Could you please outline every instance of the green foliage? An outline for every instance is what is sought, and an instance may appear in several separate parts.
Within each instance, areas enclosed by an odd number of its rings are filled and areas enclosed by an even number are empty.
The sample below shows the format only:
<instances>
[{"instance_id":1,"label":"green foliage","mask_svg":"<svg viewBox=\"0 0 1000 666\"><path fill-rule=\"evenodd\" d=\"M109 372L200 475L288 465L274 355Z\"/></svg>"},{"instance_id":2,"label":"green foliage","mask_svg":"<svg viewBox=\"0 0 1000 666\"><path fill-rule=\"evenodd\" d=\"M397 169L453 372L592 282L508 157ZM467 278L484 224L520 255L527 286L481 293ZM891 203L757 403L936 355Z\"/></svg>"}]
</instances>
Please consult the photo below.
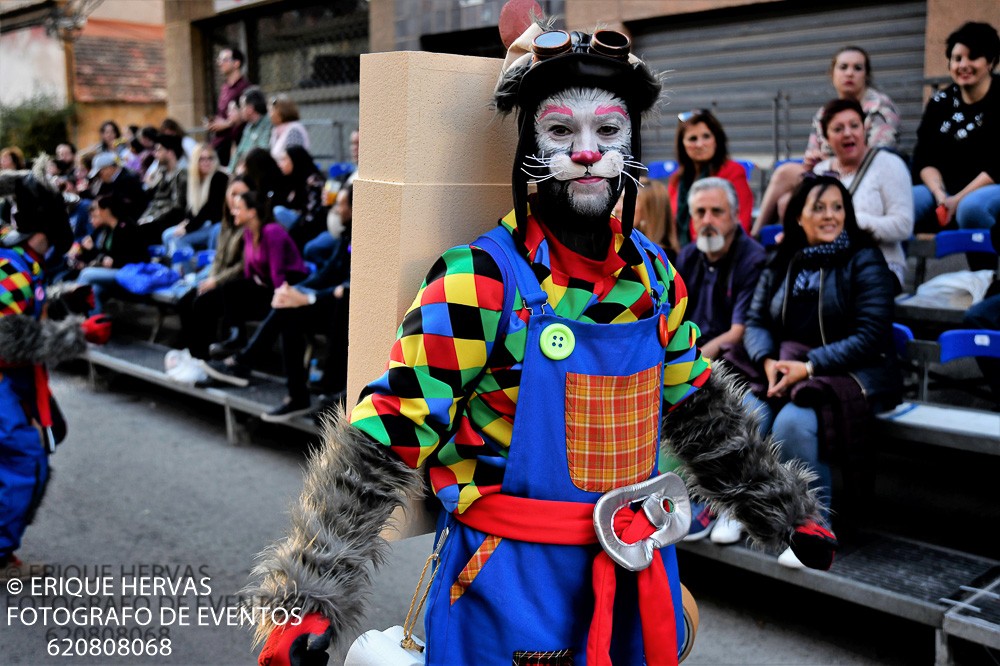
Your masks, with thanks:
<instances>
[{"instance_id":1,"label":"green foliage","mask_svg":"<svg viewBox=\"0 0 1000 666\"><path fill-rule=\"evenodd\" d=\"M61 106L53 97L45 95L38 95L11 106L0 104L0 147L18 146L29 160L41 152L45 152L51 155L58 144L68 140L67 125L73 117L74 113L72 106Z\"/></svg>"}]
</instances>

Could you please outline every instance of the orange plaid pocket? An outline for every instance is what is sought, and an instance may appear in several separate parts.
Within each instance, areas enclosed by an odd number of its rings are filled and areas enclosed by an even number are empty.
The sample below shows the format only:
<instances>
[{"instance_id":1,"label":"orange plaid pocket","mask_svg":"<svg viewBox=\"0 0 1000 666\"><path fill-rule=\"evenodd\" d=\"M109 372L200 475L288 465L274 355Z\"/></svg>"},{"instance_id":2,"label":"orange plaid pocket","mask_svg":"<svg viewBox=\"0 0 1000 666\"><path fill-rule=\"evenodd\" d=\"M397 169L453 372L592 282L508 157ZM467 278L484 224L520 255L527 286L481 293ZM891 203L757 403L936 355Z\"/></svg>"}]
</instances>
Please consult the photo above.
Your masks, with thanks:
<instances>
[{"instance_id":1,"label":"orange plaid pocket","mask_svg":"<svg viewBox=\"0 0 1000 666\"><path fill-rule=\"evenodd\" d=\"M465 592L482 569L501 541L501 537L488 535L459 574L457 579L450 589L450 604L454 604Z\"/></svg>"},{"instance_id":2,"label":"orange plaid pocket","mask_svg":"<svg viewBox=\"0 0 1000 666\"><path fill-rule=\"evenodd\" d=\"M662 380L662 364L629 376L596 376L567 373L566 388L566 434L569 471L574 485L584 491L603 492L647 479L653 471L658 435L659 405Z\"/></svg>"}]
</instances>

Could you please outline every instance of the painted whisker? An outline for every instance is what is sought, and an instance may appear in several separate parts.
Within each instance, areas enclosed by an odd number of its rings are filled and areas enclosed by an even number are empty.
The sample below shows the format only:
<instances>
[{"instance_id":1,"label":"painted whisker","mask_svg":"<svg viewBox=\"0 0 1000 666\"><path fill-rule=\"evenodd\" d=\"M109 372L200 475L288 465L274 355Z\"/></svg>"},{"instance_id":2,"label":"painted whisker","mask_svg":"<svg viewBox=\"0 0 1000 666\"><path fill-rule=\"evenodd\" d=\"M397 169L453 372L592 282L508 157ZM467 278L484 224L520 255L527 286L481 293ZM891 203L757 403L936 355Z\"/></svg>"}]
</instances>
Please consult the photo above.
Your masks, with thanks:
<instances>
[{"instance_id":1,"label":"painted whisker","mask_svg":"<svg viewBox=\"0 0 1000 666\"><path fill-rule=\"evenodd\" d=\"M636 185L638 187L643 187L645 186L641 184L638 179L624 171L622 171L619 176L623 175L627 177L633 181Z\"/></svg>"}]
</instances>

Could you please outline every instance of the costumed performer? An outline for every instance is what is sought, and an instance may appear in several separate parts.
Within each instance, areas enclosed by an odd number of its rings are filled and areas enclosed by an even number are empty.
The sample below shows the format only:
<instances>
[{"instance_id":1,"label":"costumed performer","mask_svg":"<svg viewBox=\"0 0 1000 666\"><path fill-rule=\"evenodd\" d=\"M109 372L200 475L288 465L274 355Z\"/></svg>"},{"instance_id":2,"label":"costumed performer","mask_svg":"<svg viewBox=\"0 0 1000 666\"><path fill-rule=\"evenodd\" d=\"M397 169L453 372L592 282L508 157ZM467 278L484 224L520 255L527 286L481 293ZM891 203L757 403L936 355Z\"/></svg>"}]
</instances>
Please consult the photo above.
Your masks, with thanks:
<instances>
[{"instance_id":1,"label":"costumed performer","mask_svg":"<svg viewBox=\"0 0 1000 666\"><path fill-rule=\"evenodd\" d=\"M86 341L105 342L110 334L110 323L104 316L95 316L85 321L76 316L56 321L45 319L44 265L46 256L61 257L73 243L73 235L62 196L44 173L43 166L47 158L41 156L33 171L0 171L0 196L12 196L11 226L0 231L0 569L19 566L20 561L14 553L20 545L22 536L41 500L49 477L48 457L66 434L65 423L49 390L46 366L77 356L86 349Z\"/></svg>"},{"instance_id":2,"label":"costumed performer","mask_svg":"<svg viewBox=\"0 0 1000 666\"><path fill-rule=\"evenodd\" d=\"M427 600L425 662L436 665L477 664L675 664L690 644L673 544L687 533L690 519L685 486L675 474L658 474L660 451L669 446L684 463L689 485L718 508L731 511L759 543L776 550L790 543L805 563L824 569L831 564L836 540L823 525L807 472L798 463L781 464L743 405L743 393L723 366L712 368L695 347L697 327L684 321L685 287L658 247L632 228L642 115L656 105L662 87L619 32L549 32L536 23L513 44L494 99L501 114L518 109L519 142L513 172L514 208L491 233L444 253L432 268L400 327L386 373L366 387L350 415L338 414L327 424L325 445L309 462L301 504L293 510L290 534L264 551L244 593L254 606L300 610L305 620L276 626L265 613L257 637L266 640L259 664L326 664L326 648L353 636L370 585L370 565L382 563L386 544L379 536L393 511L422 485L419 467L427 470L432 490L443 507L436 543L440 558ZM623 219L610 214L624 187Z\"/></svg>"}]
</instances>

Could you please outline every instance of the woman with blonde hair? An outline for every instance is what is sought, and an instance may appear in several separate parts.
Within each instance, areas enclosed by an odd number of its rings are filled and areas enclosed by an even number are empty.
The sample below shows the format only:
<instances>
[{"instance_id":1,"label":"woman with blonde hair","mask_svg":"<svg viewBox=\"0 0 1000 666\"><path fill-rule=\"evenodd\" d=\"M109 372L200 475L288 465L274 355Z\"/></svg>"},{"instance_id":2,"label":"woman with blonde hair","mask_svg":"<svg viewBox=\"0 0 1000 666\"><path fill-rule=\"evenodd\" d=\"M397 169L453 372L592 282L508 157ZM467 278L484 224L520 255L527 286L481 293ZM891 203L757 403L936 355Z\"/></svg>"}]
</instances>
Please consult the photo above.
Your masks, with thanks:
<instances>
[{"instance_id":1,"label":"woman with blonde hair","mask_svg":"<svg viewBox=\"0 0 1000 666\"><path fill-rule=\"evenodd\" d=\"M670 207L670 195L667 186L663 183L644 176L640 178L640 187L637 194L635 205L634 226L648 238L664 248L670 261L674 261L680 249L676 227ZM615 209L615 216L621 219L621 199Z\"/></svg>"},{"instance_id":2,"label":"woman with blonde hair","mask_svg":"<svg viewBox=\"0 0 1000 666\"><path fill-rule=\"evenodd\" d=\"M270 143L270 153L277 162L286 151L288 147L295 145L301 146L307 150L309 149L309 136L305 127L300 121L300 114L297 105L289 96L281 94L272 98L269 107L269 116L272 123L272 129Z\"/></svg>"},{"instance_id":3,"label":"woman with blonde hair","mask_svg":"<svg viewBox=\"0 0 1000 666\"><path fill-rule=\"evenodd\" d=\"M169 254L183 247L189 247L193 249L205 249L211 245L211 240L222 219L223 206L225 202L228 177L221 169L217 154L209 143L199 143L192 152L192 159L188 166L187 195L188 210L186 218L180 223L165 230L161 238Z\"/></svg>"}]
</instances>

